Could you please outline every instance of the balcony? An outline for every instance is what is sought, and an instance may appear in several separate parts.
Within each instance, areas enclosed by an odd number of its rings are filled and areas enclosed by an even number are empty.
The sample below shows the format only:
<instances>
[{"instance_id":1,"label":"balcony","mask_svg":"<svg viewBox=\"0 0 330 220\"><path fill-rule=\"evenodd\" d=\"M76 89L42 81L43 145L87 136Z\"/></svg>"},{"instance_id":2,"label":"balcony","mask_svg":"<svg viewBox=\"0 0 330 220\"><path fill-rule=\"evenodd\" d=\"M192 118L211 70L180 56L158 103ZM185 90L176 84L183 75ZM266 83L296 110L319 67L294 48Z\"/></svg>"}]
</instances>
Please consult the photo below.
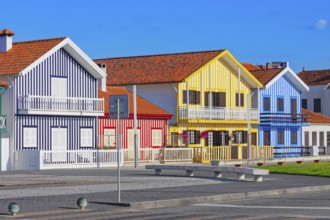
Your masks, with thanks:
<instances>
[{"instance_id":1,"label":"balcony","mask_svg":"<svg viewBox=\"0 0 330 220\"><path fill-rule=\"evenodd\" d=\"M85 116L104 116L104 99L94 98L87 98L65 97L38 96L30 95L26 95L24 96L18 96L18 112L21 114L29 114L52 115L73 115L78 116L76 115Z\"/></svg>"},{"instance_id":2,"label":"balcony","mask_svg":"<svg viewBox=\"0 0 330 220\"><path fill-rule=\"evenodd\" d=\"M306 114L299 114L281 113L261 113L260 116L260 123L271 123L286 124L290 123L297 124L305 123L309 123L310 119L310 115Z\"/></svg>"},{"instance_id":3,"label":"balcony","mask_svg":"<svg viewBox=\"0 0 330 220\"><path fill-rule=\"evenodd\" d=\"M211 108L207 107L195 107L189 106L189 108L188 109L185 105L184 107L179 107L179 119L196 119L217 120L247 120L248 118L248 110L246 109L235 109L216 107ZM259 113L258 109L250 109L250 120L259 120Z\"/></svg>"},{"instance_id":4,"label":"balcony","mask_svg":"<svg viewBox=\"0 0 330 220\"><path fill-rule=\"evenodd\" d=\"M3 115L0 115L0 133L3 133L7 131L7 116Z\"/></svg>"}]
</instances>

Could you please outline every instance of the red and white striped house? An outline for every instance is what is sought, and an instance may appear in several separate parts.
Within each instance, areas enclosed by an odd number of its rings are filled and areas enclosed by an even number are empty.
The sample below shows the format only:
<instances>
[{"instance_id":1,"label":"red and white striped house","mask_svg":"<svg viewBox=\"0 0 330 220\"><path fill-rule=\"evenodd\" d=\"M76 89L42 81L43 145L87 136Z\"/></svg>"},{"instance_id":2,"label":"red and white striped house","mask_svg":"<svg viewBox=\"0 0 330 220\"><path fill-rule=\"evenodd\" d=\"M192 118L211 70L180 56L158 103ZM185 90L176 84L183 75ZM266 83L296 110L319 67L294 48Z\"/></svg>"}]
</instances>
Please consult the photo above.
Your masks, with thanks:
<instances>
[{"instance_id":1,"label":"red and white striped house","mask_svg":"<svg viewBox=\"0 0 330 220\"><path fill-rule=\"evenodd\" d=\"M172 115L166 111L156 106L137 95L137 126L138 146L141 148L159 148L165 146L166 141L168 121L172 118ZM116 145L116 119L109 119L109 96L112 95L128 94L129 112L129 119L120 119L120 133L122 136L123 149L134 150L134 132L133 98L133 94L124 87L107 87L107 92L99 91L99 97L104 99L105 113L104 117L99 117L98 120L99 148L109 147L114 149Z\"/></svg>"}]
</instances>

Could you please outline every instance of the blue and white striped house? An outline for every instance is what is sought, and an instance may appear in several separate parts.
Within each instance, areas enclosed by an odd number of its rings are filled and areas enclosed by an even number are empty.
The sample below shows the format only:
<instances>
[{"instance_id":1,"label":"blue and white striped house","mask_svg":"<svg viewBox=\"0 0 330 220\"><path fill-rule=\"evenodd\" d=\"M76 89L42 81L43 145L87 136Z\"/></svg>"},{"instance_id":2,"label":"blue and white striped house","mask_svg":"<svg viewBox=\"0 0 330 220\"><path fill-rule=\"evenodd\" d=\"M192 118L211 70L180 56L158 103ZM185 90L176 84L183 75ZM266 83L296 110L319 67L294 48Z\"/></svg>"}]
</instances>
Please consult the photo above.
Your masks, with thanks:
<instances>
[{"instance_id":1,"label":"blue and white striped house","mask_svg":"<svg viewBox=\"0 0 330 220\"><path fill-rule=\"evenodd\" d=\"M260 116L259 133L258 142L260 146L274 146L274 157L300 156L302 149L302 128L303 124L309 118L302 114L301 107L301 93L309 90L308 86L296 75L286 62L278 62L269 64L265 67L258 67L253 70L250 69L251 73L265 86L260 91L259 100Z\"/></svg>"},{"instance_id":2,"label":"blue and white striped house","mask_svg":"<svg viewBox=\"0 0 330 220\"><path fill-rule=\"evenodd\" d=\"M68 38L59 38L12 43L13 32L5 29L0 32L0 80L6 81L10 85L3 98L3 114L7 114L7 133L4 135L10 139L11 158L14 156L14 151L31 150L47 150L52 151L69 150L96 149L97 116L104 116L104 100L98 98L98 89L105 90L105 72Z\"/></svg>"}]
</instances>

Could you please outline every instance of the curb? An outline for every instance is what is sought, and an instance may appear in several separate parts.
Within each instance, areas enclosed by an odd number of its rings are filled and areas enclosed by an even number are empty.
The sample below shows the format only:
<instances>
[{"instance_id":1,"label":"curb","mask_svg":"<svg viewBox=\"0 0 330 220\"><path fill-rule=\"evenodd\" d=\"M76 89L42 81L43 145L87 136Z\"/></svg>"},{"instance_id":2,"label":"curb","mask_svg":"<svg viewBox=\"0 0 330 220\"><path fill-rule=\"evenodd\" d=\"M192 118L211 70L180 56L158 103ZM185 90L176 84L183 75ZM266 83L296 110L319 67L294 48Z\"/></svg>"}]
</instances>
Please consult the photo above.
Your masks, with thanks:
<instances>
[{"instance_id":1,"label":"curb","mask_svg":"<svg viewBox=\"0 0 330 220\"><path fill-rule=\"evenodd\" d=\"M228 201L248 199L252 199L268 197L274 196L289 195L304 193L318 192L323 191L330 190L330 185L324 185L320 186L313 186L307 187L291 188L271 190L255 192L236 193L219 195L198 197L179 199L159 200L143 202L137 202L127 203L127 207L135 208L140 209L148 209L170 207L181 206L185 206L194 204L215 202ZM113 203L110 205L121 205L119 204Z\"/></svg>"}]
</instances>

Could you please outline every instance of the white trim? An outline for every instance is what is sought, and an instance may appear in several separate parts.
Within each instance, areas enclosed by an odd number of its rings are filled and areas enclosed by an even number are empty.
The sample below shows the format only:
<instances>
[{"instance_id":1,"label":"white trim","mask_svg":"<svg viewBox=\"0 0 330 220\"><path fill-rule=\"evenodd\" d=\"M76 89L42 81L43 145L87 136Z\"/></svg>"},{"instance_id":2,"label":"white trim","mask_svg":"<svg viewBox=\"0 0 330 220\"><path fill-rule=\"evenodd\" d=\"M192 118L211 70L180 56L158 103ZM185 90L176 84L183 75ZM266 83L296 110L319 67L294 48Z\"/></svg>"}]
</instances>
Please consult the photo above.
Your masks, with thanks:
<instances>
[{"instance_id":1,"label":"white trim","mask_svg":"<svg viewBox=\"0 0 330 220\"><path fill-rule=\"evenodd\" d=\"M90 58L75 44L68 38L66 38L58 44L39 58L32 63L18 74L20 75L24 75L26 74L36 66L42 62L44 60L55 52L62 48L64 48L66 52L67 52L81 65L94 77L98 79L101 78L106 77L106 75L98 65Z\"/></svg>"},{"instance_id":2,"label":"white trim","mask_svg":"<svg viewBox=\"0 0 330 220\"><path fill-rule=\"evenodd\" d=\"M288 73L288 77L295 86L297 86L300 91L304 92L308 92L309 90L309 88L297 75L290 67L286 67L269 82L264 86L264 89L267 89L275 83L279 78Z\"/></svg>"}]
</instances>

